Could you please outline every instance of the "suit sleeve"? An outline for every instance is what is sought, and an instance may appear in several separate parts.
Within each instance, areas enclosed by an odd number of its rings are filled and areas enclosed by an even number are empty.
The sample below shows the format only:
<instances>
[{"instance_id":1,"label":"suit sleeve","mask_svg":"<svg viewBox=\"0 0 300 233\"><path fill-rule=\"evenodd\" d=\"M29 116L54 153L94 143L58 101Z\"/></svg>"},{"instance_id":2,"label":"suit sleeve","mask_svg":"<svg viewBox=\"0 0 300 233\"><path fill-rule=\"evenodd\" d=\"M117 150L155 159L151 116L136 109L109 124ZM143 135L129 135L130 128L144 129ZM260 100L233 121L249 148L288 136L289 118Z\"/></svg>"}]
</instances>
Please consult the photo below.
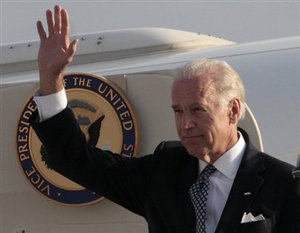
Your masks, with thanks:
<instances>
[{"instance_id":1,"label":"suit sleeve","mask_svg":"<svg viewBox=\"0 0 300 233\"><path fill-rule=\"evenodd\" d=\"M284 233L288 232L293 233L299 233L300 231L300 194L298 191L300 183L299 180L295 180L294 185L295 186L291 186L291 189L284 208L282 216L279 222L279 233Z\"/></svg>"},{"instance_id":2,"label":"suit sleeve","mask_svg":"<svg viewBox=\"0 0 300 233\"><path fill-rule=\"evenodd\" d=\"M54 170L77 183L121 205L137 214L144 216L144 204L147 198L146 192L147 188L147 174L149 162L146 161L149 157L141 158L126 158L108 151L103 151L97 148L91 146L87 143L84 135L81 130L71 109L67 108L65 110L51 118L40 123L37 116L32 119L32 126L41 141L45 147L49 156L49 163Z\"/></svg>"}]
</instances>

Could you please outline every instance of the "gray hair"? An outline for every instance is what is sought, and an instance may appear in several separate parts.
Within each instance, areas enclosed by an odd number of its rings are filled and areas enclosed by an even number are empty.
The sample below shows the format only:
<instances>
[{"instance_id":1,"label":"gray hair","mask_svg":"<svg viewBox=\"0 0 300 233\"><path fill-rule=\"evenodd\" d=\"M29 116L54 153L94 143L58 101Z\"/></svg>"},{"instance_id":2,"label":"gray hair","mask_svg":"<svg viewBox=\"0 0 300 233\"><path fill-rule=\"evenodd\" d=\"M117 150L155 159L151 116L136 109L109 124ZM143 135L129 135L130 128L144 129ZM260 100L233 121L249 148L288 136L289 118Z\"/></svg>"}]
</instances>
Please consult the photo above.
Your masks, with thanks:
<instances>
[{"instance_id":1,"label":"gray hair","mask_svg":"<svg viewBox=\"0 0 300 233\"><path fill-rule=\"evenodd\" d=\"M190 79L195 78L200 76L209 75L213 82L213 87L220 97L220 101L228 105L234 98L238 98L241 102L241 113L238 119L243 119L245 114L245 89L242 81L239 75L229 64L224 61L220 60L206 59L202 59L186 63L180 70L179 75L179 79Z\"/></svg>"}]
</instances>

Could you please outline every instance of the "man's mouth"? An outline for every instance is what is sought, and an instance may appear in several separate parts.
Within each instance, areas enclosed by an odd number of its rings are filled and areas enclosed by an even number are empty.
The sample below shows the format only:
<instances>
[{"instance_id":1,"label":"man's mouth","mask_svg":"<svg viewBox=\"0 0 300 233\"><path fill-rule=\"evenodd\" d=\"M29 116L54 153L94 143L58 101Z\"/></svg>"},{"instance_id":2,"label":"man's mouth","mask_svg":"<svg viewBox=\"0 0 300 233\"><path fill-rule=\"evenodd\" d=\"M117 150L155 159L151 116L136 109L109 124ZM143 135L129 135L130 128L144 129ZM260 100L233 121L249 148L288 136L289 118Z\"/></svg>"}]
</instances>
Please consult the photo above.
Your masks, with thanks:
<instances>
[{"instance_id":1,"label":"man's mouth","mask_svg":"<svg viewBox=\"0 0 300 233\"><path fill-rule=\"evenodd\" d=\"M183 136L183 138L187 140L192 139L196 139L204 136L202 135L190 135L188 136Z\"/></svg>"}]
</instances>

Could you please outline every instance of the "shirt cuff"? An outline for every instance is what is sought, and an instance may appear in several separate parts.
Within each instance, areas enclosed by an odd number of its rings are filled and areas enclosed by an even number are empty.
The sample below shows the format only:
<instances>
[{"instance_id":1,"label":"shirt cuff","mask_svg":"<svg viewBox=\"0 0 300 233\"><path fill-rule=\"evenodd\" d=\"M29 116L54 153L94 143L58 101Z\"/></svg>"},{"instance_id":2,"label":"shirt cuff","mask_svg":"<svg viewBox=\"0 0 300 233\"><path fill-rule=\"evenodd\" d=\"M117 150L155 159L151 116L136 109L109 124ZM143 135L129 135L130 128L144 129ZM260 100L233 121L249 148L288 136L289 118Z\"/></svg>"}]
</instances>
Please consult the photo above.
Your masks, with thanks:
<instances>
[{"instance_id":1,"label":"shirt cuff","mask_svg":"<svg viewBox=\"0 0 300 233\"><path fill-rule=\"evenodd\" d=\"M34 96L33 99L35 102L37 106L39 114L40 120L40 122L44 121L56 115L62 111L66 108L68 103L66 94L65 89L62 89L62 90L53 94L48 95L44 96L40 96L38 91Z\"/></svg>"}]
</instances>

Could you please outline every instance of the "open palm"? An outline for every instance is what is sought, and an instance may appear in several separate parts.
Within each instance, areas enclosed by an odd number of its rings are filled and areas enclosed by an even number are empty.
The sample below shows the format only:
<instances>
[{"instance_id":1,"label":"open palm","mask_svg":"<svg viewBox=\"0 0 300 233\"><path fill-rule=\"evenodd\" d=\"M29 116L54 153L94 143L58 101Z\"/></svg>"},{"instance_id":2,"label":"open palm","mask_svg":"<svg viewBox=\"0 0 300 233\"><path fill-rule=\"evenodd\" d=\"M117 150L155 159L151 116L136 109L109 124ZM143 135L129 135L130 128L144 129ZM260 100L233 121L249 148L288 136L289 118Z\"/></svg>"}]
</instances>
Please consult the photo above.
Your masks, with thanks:
<instances>
[{"instance_id":1,"label":"open palm","mask_svg":"<svg viewBox=\"0 0 300 233\"><path fill-rule=\"evenodd\" d=\"M39 20L37 23L37 27L41 42L38 57L38 61L40 74L41 90L44 94L50 94L62 88L62 74L65 67L72 62L76 50L77 44L77 40L70 42L69 38L70 32L69 20L67 11L63 9L59 6L55 6L54 15L49 9L46 13L48 28L48 37L41 22Z\"/></svg>"}]
</instances>

